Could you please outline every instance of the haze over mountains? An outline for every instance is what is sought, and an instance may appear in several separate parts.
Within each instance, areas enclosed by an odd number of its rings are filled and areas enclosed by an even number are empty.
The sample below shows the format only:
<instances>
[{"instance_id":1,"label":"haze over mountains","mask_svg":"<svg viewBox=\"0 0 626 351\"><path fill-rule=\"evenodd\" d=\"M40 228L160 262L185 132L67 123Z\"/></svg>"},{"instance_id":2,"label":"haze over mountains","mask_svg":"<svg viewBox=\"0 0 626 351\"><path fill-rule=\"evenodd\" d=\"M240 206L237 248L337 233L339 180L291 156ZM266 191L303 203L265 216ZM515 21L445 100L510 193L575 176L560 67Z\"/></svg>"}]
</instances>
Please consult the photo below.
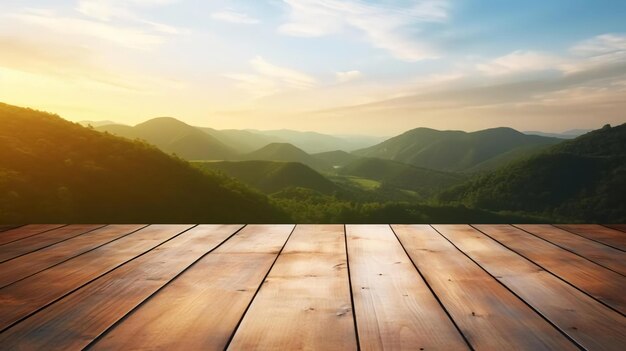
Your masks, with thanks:
<instances>
[{"instance_id":1,"label":"haze over mountains","mask_svg":"<svg viewBox=\"0 0 626 351\"><path fill-rule=\"evenodd\" d=\"M288 131L220 130L190 126L176 119L167 117L153 119L135 126L109 124L91 129L67 122L54 115L7 105L0 105L0 119L7 127L0 129L0 222L68 221L77 222L141 222L150 221L231 222L235 221L278 222L293 220L301 222L444 222L623 221L626 210L622 194L626 192L626 125L602 128L569 141L559 138L524 134L509 128L495 128L469 133L418 128L361 149L350 151L356 144L336 136ZM331 151L315 152L330 147L337 148Z\"/></svg>"},{"instance_id":2,"label":"haze over mountains","mask_svg":"<svg viewBox=\"0 0 626 351\"><path fill-rule=\"evenodd\" d=\"M373 145L385 139L384 137L356 136L335 136L312 132L305 132L289 130L270 130L266 131L254 130L237 130L233 129L221 130L205 127L195 127L171 117L158 117L134 126L102 122L80 122L86 125L90 125L100 131L106 131L112 134L129 138L136 138L145 140L159 147L167 152L174 152L185 159L224 159L233 158L235 154L245 154L259 149L272 143L290 143L308 153L315 153L339 150L351 151ZM200 152L200 156L211 156L209 157L198 157L198 150L209 146L213 151ZM195 147L188 147L196 143Z\"/></svg>"},{"instance_id":3,"label":"haze over mountains","mask_svg":"<svg viewBox=\"0 0 626 351\"><path fill-rule=\"evenodd\" d=\"M214 137L197 128L188 125L176 119L168 117L162 117L149 120L133 127L122 125L106 125L95 128L99 131L105 131L115 135L131 139L142 139L168 153L173 153L183 158L191 160L198 159L229 159L234 157L237 153L234 149L226 145Z\"/></svg>"},{"instance_id":4,"label":"haze over mountains","mask_svg":"<svg viewBox=\"0 0 626 351\"><path fill-rule=\"evenodd\" d=\"M142 139L168 152L189 160L257 160L301 162L317 170L326 170L333 166L340 166L357 157L372 157L392 160L420 167L443 171L461 171L472 172L493 169L526 153L537 151L562 141L563 139L524 134L509 128L495 128L470 133L459 131L441 131L425 128L417 128L367 147L352 151L359 143L333 136L313 132L283 131L220 130L203 127L193 127L173 118L163 117L150 120L132 127L121 125L103 125L95 129L133 139ZM366 140L374 143L374 137ZM327 150L320 153L316 150ZM318 153L316 157L309 155ZM365 139L361 139L361 146Z\"/></svg>"}]
</instances>

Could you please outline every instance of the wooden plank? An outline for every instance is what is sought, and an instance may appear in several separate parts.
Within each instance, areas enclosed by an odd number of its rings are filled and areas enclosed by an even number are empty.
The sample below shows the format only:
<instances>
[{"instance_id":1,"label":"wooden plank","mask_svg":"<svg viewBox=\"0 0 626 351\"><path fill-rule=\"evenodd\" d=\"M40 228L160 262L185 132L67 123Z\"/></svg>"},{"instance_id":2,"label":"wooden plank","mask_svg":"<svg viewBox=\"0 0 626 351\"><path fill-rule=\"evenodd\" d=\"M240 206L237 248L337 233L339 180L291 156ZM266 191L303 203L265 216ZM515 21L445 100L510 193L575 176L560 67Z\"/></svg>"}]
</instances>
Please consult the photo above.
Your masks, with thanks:
<instances>
[{"instance_id":1,"label":"wooden plank","mask_svg":"<svg viewBox=\"0 0 626 351\"><path fill-rule=\"evenodd\" d=\"M59 228L65 226L61 224L34 224L32 225L27 225L16 228L3 231L0 235L0 245L2 245L15 241L22 239L45 232L51 230Z\"/></svg>"},{"instance_id":2,"label":"wooden plank","mask_svg":"<svg viewBox=\"0 0 626 351\"><path fill-rule=\"evenodd\" d=\"M618 230L624 232L626 232L626 224L606 224L603 226L613 229Z\"/></svg>"},{"instance_id":3,"label":"wooden plank","mask_svg":"<svg viewBox=\"0 0 626 351\"><path fill-rule=\"evenodd\" d=\"M556 225L559 227L570 232L577 234L584 237L604 244L622 251L626 251L626 233L622 232L622 231L595 224L575 224L573 225Z\"/></svg>"},{"instance_id":4,"label":"wooden plank","mask_svg":"<svg viewBox=\"0 0 626 351\"><path fill-rule=\"evenodd\" d=\"M510 349L533 350L578 350L578 347L538 314L457 249L431 227L427 225L393 225L393 229L414 263L457 324L468 341L477 350L505 350Z\"/></svg>"},{"instance_id":5,"label":"wooden plank","mask_svg":"<svg viewBox=\"0 0 626 351\"><path fill-rule=\"evenodd\" d=\"M626 279L616 272L609 270L586 259L512 226L506 225L475 225L476 228L515 252L554 274L595 298L623 314L626 313Z\"/></svg>"},{"instance_id":6,"label":"wooden plank","mask_svg":"<svg viewBox=\"0 0 626 351\"><path fill-rule=\"evenodd\" d=\"M0 315L0 332L33 313L61 298L72 291L163 243L191 227L190 225L152 225L132 234L67 261L0 289L0 301L2 308Z\"/></svg>"},{"instance_id":7,"label":"wooden plank","mask_svg":"<svg viewBox=\"0 0 626 351\"><path fill-rule=\"evenodd\" d=\"M559 246L571 251L585 258L622 275L626 275L626 253L602 244L568 232L550 225L516 225L517 227Z\"/></svg>"},{"instance_id":8,"label":"wooden plank","mask_svg":"<svg viewBox=\"0 0 626 351\"><path fill-rule=\"evenodd\" d=\"M32 236L0 246L0 263L37 250L74 237L104 226L105 225L81 224L79 225L70 225L62 227L36 235Z\"/></svg>"},{"instance_id":9,"label":"wooden plank","mask_svg":"<svg viewBox=\"0 0 626 351\"><path fill-rule=\"evenodd\" d=\"M45 349L66 350L77 350L85 347L107 329L189 266L240 229L242 225L201 225L187 231L140 257L109 273L11 328L0 335L0 345L9 349L24 349L41 350Z\"/></svg>"},{"instance_id":10,"label":"wooden plank","mask_svg":"<svg viewBox=\"0 0 626 351\"><path fill-rule=\"evenodd\" d=\"M4 287L10 284L74 257L78 256L95 248L110 242L137 230L140 229L146 225L109 225L90 232L30 253L16 258L12 260L0 263L0 288Z\"/></svg>"},{"instance_id":11,"label":"wooden plank","mask_svg":"<svg viewBox=\"0 0 626 351\"><path fill-rule=\"evenodd\" d=\"M582 347L588 350L624 350L626 346L626 324L623 316L607 307L528 260L513 252L479 231L467 225L436 225L435 228L482 267L576 342Z\"/></svg>"},{"instance_id":12,"label":"wooden plank","mask_svg":"<svg viewBox=\"0 0 626 351\"><path fill-rule=\"evenodd\" d=\"M116 325L89 347L94 350L130 350L134 349L171 350L177 349L188 350L224 350L239 321L291 232L294 225L248 225L215 250L206 256L130 314L120 323Z\"/></svg>"},{"instance_id":13,"label":"wooden plank","mask_svg":"<svg viewBox=\"0 0 626 351\"><path fill-rule=\"evenodd\" d=\"M3 232L12 229L14 229L21 226L19 225L0 225L0 232Z\"/></svg>"},{"instance_id":14,"label":"wooden plank","mask_svg":"<svg viewBox=\"0 0 626 351\"><path fill-rule=\"evenodd\" d=\"M357 350L357 343L352 311L343 225L298 225L293 233L243 319L228 348L233 350Z\"/></svg>"},{"instance_id":15,"label":"wooden plank","mask_svg":"<svg viewBox=\"0 0 626 351\"><path fill-rule=\"evenodd\" d=\"M347 225L346 230L348 255L357 328L361 350L402 350L406 349L417 350L421 349L458 350L469 349L467 345L458 331L417 271L388 225Z\"/></svg>"}]
</instances>

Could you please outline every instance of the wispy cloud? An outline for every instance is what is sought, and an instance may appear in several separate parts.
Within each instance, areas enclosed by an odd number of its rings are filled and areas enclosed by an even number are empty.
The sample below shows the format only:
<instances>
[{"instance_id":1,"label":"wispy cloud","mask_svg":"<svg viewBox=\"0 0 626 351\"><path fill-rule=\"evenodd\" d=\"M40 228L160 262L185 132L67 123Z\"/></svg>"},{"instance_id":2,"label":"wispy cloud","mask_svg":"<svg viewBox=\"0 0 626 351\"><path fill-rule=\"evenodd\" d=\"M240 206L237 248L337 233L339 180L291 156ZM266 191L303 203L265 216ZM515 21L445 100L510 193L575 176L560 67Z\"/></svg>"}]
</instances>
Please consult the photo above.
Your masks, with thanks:
<instances>
[{"instance_id":1,"label":"wispy cloud","mask_svg":"<svg viewBox=\"0 0 626 351\"><path fill-rule=\"evenodd\" d=\"M117 26L91 20L65 16L45 14L33 12L23 12L10 15L11 18L19 21L25 24L58 33L64 34L74 38L81 37L95 38L106 41L129 48L146 50L154 48L163 42L163 36L152 31L147 31L140 28Z\"/></svg>"},{"instance_id":2,"label":"wispy cloud","mask_svg":"<svg viewBox=\"0 0 626 351\"><path fill-rule=\"evenodd\" d=\"M445 21L448 17L448 5L446 0L424 0L412 2L412 5L403 7L368 3L356 0L326 0L322 1L308 0L283 0L290 8L289 20L278 28L280 32L287 35L309 37L322 36L355 29L362 33L365 39L373 46L387 51L396 58L406 61L415 61L436 57L438 53L422 38L418 38L407 35L410 28L414 32L418 30L419 24Z\"/></svg>"},{"instance_id":3,"label":"wispy cloud","mask_svg":"<svg viewBox=\"0 0 626 351\"><path fill-rule=\"evenodd\" d=\"M87 16L95 18L100 20L107 21L114 19L137 19L138 17L135 12L135 8L142 8L160 6L174 3L180 0L78 0L76 8L77 11Z\"/></svg>"},{"instance_id":4,"label":"wispy cloud","mask_svg":"<svg viewBox=\"0 0 626 351\"><path fill-rule=\"evenodd\" d=\"M229 74L225 74L224 77L235 80L239 82L238 87L246 91L255 98L271 95L287 90L300 89L308 89L314 87L317 82L315 78L309 75L291 68L283 67L272 64L260 56L257 56L249 62L255 73L251 74L235 73Z\"/></svg>"},{"instance_id":5,"label":"wispy cloud","mask_svg":"<svg viewBox=\"0 0 626 351\"><path fill-rule=\"evenodd\" d=\"M573 44L568 51L557 55L539 52L518 50L505 55L476 64L476 70L490 76L502 76L550 70L555 70L567 75L596 70L601 70L611 65L618 65L626 62L626 35L614 34L603 34Z\"/></svg>"},{"instance_id":6,"label":"wispy cloud","mask_svg":"<svg viewBox=\"0 0 626 351\"><path fill-rule=\"evenodd\" d=\"M559 58L551 55L530 51L515 51L511 53L477 65L478 70L486 74L491 76L515 74L538 71L553 69L563 61Z\"/></svg>"},{"instance_id":7,"label":"wispy cloud","mask_svg":"<svg viewBox=\"0 0 626 351\"><path fill-rule=\"evenodd\" d=\"M464 65L458 66L464 70L459 74L435 76L424 81L425 89L419 87L419 82L407 87L404 94L364 104L359 104L321 111L322 116L331 116L336 119L360 119L374 121L382 114L388 115L398 123L411 122L411 126L421 123L433 126L456 125L474 129L498 125L505 123L514 127L518 124L528 130L528 121L541 125L551 121L556 125L571 124L571 120L588 121L598 119L598 127L604 123L624 123L623 111L626 106L626 35L614 34L605 34L574 43L566 51L554 53L531 51L517 51L477 63L473 57Z\"/></svg>"},{"instance_id":8,"label":"wispy cloud","mask_svg":"<svg viewBox=\"0 0 626 351\"><path fill-rule=\"evenodd\" d=\"M569 51L573 56L570 60L562 65L561 68L565 73L570 74L597 69L605 66L618 64L626 62L626 34L604 34L580 42L572 46Z\"/></svg>"},{"instance_id":9,"label":"wispy cloud","mask_svg":"<svg viewBox=\"0 0 626 351\"><path fill-rule=\"evenodd\" d=\"M173 81L166 81L153 76L142 76L136 72L128 71L123 72L110 70L98 58L93 51L85 47L73 46L67 46L57 42L50 42L44 43L21 39L0 36L0 49L4 54L0 56L0 68L16 71L38 76L49 77L58 81L69 82L92 82L102 86L129 91L148 91L152 87L162 84L173 84Z\"/></svg>"},{"instance_id":10,"label":"wispy cloud","mask_svg":"<svg viewBox=\"0 0 626 351\"><path fill-rule=\"evenodd\" d=\"M340 72L336 72L336 79L338 83L344 83L358 79L362 77L362 73L359 71L355 70L351 70L351 71Z\"/></svg>"},{"instance_id":11,"label":"wispy cloud","mask_svg":"<svg viewBox=\"0 0 626 351\"><path fill-rule=\"evenodd\" d=\"M245 13L236 11L234 10L229 9L225 10L212 13L211 16L214 20L231 23L240 24L256 24L260 22L258 19L252 17Z\"/></svg>"},{"instance_id":12,"label":"wispy cloud","mask_svg":"<svg viewBox=\"0 0 626 351\"><path fill-rule=\"evenodd\" d=\"M51 9L39 8L25 8L19 11L4 14L5 19L19 21L30 30L39 31L43 29L52 33L58 33L66 36L66 41L71 42L82 37L85 43L89 43L89 39L98 39L129 48L144 50L150 50L161 44L167 36L187 33L188 30L149 20L139 15L144 9L154 6L159 6L175 2L177 0L130 0L126 1L116 0L78 0L74 11L60 13Z\"/></svg>"}]
</instances>

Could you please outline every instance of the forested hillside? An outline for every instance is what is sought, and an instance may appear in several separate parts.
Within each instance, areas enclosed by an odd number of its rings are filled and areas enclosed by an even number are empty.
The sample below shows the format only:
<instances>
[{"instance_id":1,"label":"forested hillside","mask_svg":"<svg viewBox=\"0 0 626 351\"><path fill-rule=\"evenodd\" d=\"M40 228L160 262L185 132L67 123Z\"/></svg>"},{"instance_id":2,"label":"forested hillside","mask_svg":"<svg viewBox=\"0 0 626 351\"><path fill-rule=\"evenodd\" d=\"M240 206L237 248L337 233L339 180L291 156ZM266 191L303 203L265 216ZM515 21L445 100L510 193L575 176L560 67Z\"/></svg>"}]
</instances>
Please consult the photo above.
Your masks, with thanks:
<instances>
[{"instance_id":1,"label":"forested hillside","mask_svg":"<svg viewBox=\"0 0 626 351\"><path fill-rule=\"evenodd\" d=\"M0 222L14 223L145 222L159 223L174 222L272 222L289 220L282 212L269 204L267 198L226 177L205 173L191 166L187 162L172 157L145 143L135 142L98 132L64 120L57 116L29 109L0 104L0 199Z\"/></svg>"},{"instance_id":2,"label":"forested hillside","mask_svg":"<svg viewBox=\"0 0 626 351\"><path fill-rule=\"evenodd\" d=\"M221 172L265 193L272 193L293 187L297 187L309 189L326 194L330 194L339 190L338 186L315 171L302 163L291 162L262 161L256 160L250 161L231 162L227 161L221 162L195 162L194 165L203 169Z\"/></svg>"},{"instance_id":3,"label":"forested hillside","mask_svg":"<svg viewBox=\"0 0 626 351\"><path fill-rule=\"evenodd\" d=\"M345 175L350 175L380 181L386 186L390 186L413 191L415 192L423 199L435 193L444 189L461 183L466 178L458 174L437 171L416 167L395 161L372 158L360 158L349 163L338 169L338 173Z\"/></svg>"},{"instance_id":4,"label":"forested hillside","mask_svg":"<svg viewBox=\"0 0 626 351\"><path fill-rule=\"evenodd\" d=\"M461 203L472 207L495 210L521 211L540 215L559 220L570 220L592 222L626 222L626 202L623 197L626 192L626 124L614 127L607 126L574 139L552 147L540 153L518 161L511 165L477 178L467 183L442 193L439 198L446 203Z\"/></svg>"},{"instance_id":5,"label":"forested hillside","mask_svg":"<svg viewBox=\"0 0 626 351\"><path fill-rule=\"evenodd\" d=\"M419 128L385 142L365 152L332 151L312 155L288 143L272 143L242 156L208 133L172 118L158 118L136 126L109 125L104 129L136 140L130 140L68 122L55 115L24 108L0 104L0 222L11 223L58 222L153 222L229 223L238 222L396 222L521 222L546 221L625 222L626 208L623 195L626 188L626 125L604 128L568 141L527 135L505 128L470 133L437 131ZM231 156L238 161L196 161L194 166L182 159L166 154L142 139L188 158L218 157L213 152ZM383 158L358 156L372 151ZM436 168L454 168L458 171L441 171ZM434 168L417 167L415 163L429 165ZM403 159L405 163L384 158Z\"/></svg>"}]
</instances>

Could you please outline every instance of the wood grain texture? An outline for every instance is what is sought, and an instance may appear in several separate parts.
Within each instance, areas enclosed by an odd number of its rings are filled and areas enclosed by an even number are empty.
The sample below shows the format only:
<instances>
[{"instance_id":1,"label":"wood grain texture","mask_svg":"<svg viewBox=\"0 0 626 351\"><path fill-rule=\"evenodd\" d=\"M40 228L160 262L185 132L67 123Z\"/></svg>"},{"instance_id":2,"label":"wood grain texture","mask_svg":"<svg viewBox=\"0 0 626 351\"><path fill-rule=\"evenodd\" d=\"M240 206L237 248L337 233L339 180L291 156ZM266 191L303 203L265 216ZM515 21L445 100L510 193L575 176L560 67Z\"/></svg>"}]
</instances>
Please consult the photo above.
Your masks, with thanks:
<instances>
[{"instance_id":1,"label":"wood grain texture","mask_svg":"<svg viewBox=\"0 0 626 351\"><path fill-rule=\"evenodd\" d=\"M605 227L605 226L594 224L576 224L572 225L555 225L570 232L571 232L595 241L600 242L620 250L622 251L626 251L626 234L620 230Z\"/></svg>"},{"instance_id":2,"label":"wood grain texture","mask_svg":"<svg viewBox=\"0 0 626 351\"><path fill-rule=\"evenodd\" d=\"M555 328L456 248L429 225L393 225L393 229L414 263L423 275L475 350L578 350L578 347Z\"/></svg>"},{"instance_id":3,"label":"wood grain texture","mask_svg":"<svg viewBox=\"0 0 626 351\"><path fill-rule=\"evenodd\" d=\"M29 237L35 235L64 226L63 224L32 224L18 227L13 229L9 228L0 233L0 246L11 242Z\"/></svg>"},{"instance_id":4,"label":"wood grain texture","mask_svg":"<svg viewBox=\"0 0 626 351\"><path fill-rule=\"evenodd\" d=\"M343 225L298 225L283 250L244 317L229 346L230 350L357 350L357 345L350 296L350 285L348 277L344 230Z\"/></svg>"},{"instance_id":5,"label":"wood grain texture","mask_svg":"<svg viewBox=\"0 0 626 351\"><path fill-rule=\"evenodd\" d=\"M609 246L590 240L551 225L517 225L515 226L522 229L554 244L569 250L594 262L600 265L608 268L622 275L626 275L626 253Z\"/></svg>"},{"instance_id":6,"label":"wood grain texture","mask_svg":"<svg viewBox=\"0 0 626 351\"><path fill-rule=\"evenodd\" d=\"M482 267L584 348L588 350L624 350L626 346L626 325L624 317L544 270L530 261L522 257L475 229L467 225L436 225L435 228Z\"/></svg>"},{"instance_id":7,"label":"wood grain texture","mask_svg":"<svg viewBox=\"0 0 626 351\"><path fill-rule=\"evenodd\" d=\"M10 284L67 260L80 255L90 250L119 238L144 227L146 225L110 225L50 246L16 258L12 260L0 263L0 288L4 287Z\"/></svg>"},{"instance_id":8,"label":"wood grain texture","mask_svg":"<svg viewBox=\"0 0 626 351\"><path fill-rule=\"evenodd\" d=\"M105 225L82 224L77 225L69 225L48 231L0 246L0 263L57 243L80 235L104 226Z\"/></svg>"},{"instance_id":9,"label":"wood grain texture","mask_svg":"<svg viewBox=\"0 0 626 351\"><path fill-rule=\"evenodd\" d=\"M51 306L34 315L0 335L0 344L10 349L59 350L75 350L82 349L98 336L190 265L229 237L241 227L241 225L200 225L176 237L142 256L103 276Z\"/></svg>"},{"instance_id":10,"label":"wood grain texture","mask_svg":"<svg viewBox=\"0 0 626 351\"><path fill-rule=\"evenodd\" d=\"M12 229L14 229L21 226L19 225L0 225L0 232L3 232Z\"/></svg>"},{"instance_id":11,"label":"wood grain texture","mask_svg":"<svg viewBox=\"0 0 626 351\"><path fill-rule=\"evenodd\" d=\"M604 226L609 228L621 231L626 233L626 224L605 224Z\"/></svg>"},{"instance_id":12,"label":"wood grain texture","mask_svg":"<svg viewBox=\"0 0 626 351\"><path fill-rule=\"evenodd\" d=\"M79 256L0 289L0 305L2 309L0 316L0 332L15 323L94 279L150 250L191 227L190 225L152 225L139 231L89 252Z\"/></svg>"},{"instance_id":13,"label":"wood grain texture","mask_svg":"<svg viewBox=\"0 0 626 351\"><path fill-rule=\"evenodd\" d=\"M294 225L248 225L156 294L146 303L134 311L124 320L112 328L100 339L90 346L91 350L127 350L150 349L172 350L176 349L189 350L224 350L240 319L292 230Z\"/></svg>"},{"instance_id":14,"label":"wood grain texture","mask_svg":"<svg viewBox=\"0 0 626 351\"><path fill-rule=\"evenodd\" d=\"M347 225L346 229L348 254L356 320L361 350L463 350L469 348L462 337L423 280L388 225Z\"/></svg>"},{"instance_id":15,"label":"wood grain texture","mask_svg":"<svg viewBox=\"0 0 626 351\"><path fill-rule=\"evenodd\" d=\"M532 261L538 265L620 312L622 314L626 313L626 278L621 275L596 264L577 255L519 229L508 225L477 225L473 226L510 249Z\"/></svg>"}]
</instances>

